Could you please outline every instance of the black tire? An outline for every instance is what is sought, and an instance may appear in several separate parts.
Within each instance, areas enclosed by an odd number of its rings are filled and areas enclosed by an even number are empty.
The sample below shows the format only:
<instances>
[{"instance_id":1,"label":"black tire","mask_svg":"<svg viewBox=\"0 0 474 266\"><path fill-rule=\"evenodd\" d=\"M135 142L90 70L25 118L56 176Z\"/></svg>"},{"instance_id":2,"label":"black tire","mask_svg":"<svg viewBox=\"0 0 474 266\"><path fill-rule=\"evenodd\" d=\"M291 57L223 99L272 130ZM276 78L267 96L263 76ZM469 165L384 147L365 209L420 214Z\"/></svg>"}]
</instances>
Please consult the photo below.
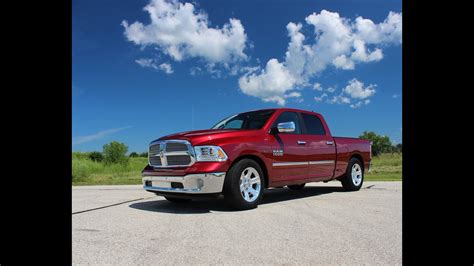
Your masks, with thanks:
<instances>
[{"instance_id":1,"label":"black tire","mask_svg":"<svg viewBox=\"0 0 474 266\"><path fill-rule=\"evenodd\" d=\"M191 201L191 199L183 198L177 198L165 196L165 199L171 202L176 203L186 203Z\"/></svg>"},{"instance_id":2,"label":"black tire","mask_svg":"<svg viewBox=\"0 0 474 266\"><path fill-rule=\"evenodd\" d=\"M265 178L262 169L258 163L251 159L242 159L233 165L226 175L224 187L224 197L227 202L233 207L240 210L251 209L257 207L260 202L262 198L265 186ZM256 198L251 202L246 201L240 189L240 178L243 171L250 167L254 168L257 171L260 178L260 192Z\"/></svg>"},{"instance_id":3,"label":"black tire","mask_svg":"<svg viewBox=\"0 0 474 266\"><path fill-rule=\"evenodd\" d=\"M360 160L356 158L351 158L349 162L347 167L346 172L340 180L345 191L356 191L360 189L362 187L364 179L364 167ZM352 177L352 169L355 164L358 164L361 170L361 178L360 183L356 184Z\"/></svg>"},{"instance_id":4,"label":"black tire","mask_svg":"<svg viewBox=\"0 0 474 266\"><path fill-rule=\"evenodd\" d=\"M295 190L300 190L304 188L305 187L305 183L301 184L295 185L290 185L286 186L290 189Z\"/></svg>"}]
</instances>

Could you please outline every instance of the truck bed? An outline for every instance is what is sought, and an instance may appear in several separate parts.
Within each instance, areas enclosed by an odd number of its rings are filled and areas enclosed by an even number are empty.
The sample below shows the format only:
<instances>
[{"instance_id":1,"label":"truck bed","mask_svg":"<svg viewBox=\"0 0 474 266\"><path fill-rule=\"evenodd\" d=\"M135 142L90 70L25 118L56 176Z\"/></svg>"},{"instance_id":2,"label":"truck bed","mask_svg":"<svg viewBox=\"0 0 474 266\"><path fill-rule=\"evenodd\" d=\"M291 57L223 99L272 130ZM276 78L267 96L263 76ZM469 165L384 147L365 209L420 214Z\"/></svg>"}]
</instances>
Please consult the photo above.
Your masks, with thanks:
<instances>
[{"instance_id":1,"label":"truck bed","mask_svg":"<svg viewBox=\"0 0 474 266\"><path fill-rule=\"evenodd\" d=\"M360 159L364 165L364 169L369 169L370 165L371 157L371 146L370 141L364 139L349 137L333 137L334 141L336 145L336 164L334 177L339 177L345 173L349 159L351 158L353 154L360 154Z\"/></svg>"}]
</instances>

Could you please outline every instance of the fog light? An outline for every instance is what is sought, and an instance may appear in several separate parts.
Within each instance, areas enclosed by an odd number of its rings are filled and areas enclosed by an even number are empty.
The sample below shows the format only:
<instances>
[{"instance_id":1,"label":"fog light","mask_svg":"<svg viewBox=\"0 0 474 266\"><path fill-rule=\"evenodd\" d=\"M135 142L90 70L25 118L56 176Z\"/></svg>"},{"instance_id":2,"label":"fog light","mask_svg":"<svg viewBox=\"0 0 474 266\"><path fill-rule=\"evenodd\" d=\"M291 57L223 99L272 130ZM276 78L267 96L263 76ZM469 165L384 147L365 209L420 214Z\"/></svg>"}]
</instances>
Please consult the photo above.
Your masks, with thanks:
<instances>
[{"instance_id":1,"label":"fog light","mask_svg":"<svg viewBox=\"0 0 474 266\"><path fill-rule=\"evenodd\" d=\"M201 179L199 179L198 178L197 183L198 188L202 188L204 184L204 181Z\"/></svg>"}]
</instances>

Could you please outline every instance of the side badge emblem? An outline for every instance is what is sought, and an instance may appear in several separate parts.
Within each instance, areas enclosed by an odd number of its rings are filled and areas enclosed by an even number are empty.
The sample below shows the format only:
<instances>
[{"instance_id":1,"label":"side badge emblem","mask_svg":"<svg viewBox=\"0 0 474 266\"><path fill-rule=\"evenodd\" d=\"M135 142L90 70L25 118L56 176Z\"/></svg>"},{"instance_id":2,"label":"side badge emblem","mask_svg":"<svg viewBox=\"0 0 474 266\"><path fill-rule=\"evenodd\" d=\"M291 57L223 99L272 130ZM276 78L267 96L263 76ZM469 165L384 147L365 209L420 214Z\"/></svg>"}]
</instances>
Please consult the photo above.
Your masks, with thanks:
<instances>
[{"instance_id":1,"label":"side badge emblem","mask_svg":"<svg viewBox=\"0 0 474 266\"><path fill-rule=\"evenodd\" d=\"M281 148L280 150L273 150L273 156L283 156L284 152Z\"/></svg>"}]
</instances>

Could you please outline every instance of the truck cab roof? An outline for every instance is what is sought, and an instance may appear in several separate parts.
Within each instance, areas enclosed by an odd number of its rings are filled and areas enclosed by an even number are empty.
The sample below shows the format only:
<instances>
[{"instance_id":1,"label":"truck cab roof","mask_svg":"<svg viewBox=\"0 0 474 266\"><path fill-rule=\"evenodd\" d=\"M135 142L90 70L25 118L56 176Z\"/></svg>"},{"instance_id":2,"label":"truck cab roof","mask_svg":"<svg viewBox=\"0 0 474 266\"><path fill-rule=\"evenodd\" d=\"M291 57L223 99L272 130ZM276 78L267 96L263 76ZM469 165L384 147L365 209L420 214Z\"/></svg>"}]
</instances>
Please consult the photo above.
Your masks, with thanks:
<instances>
[{"instance_id":1,"label":"truck cab roof","mask_svg":"<svg viewBox=\"0 0 474 266\"><path fill-rule=\"evenodd\" d=\"M301 112L312 113L320 115L319 113L312 111L305 110L293 108L280 107L282 108L266 108L254 110L251 111L255 111L272 110L280 110L284 111Z\"/></svg>"}]
</instances>

